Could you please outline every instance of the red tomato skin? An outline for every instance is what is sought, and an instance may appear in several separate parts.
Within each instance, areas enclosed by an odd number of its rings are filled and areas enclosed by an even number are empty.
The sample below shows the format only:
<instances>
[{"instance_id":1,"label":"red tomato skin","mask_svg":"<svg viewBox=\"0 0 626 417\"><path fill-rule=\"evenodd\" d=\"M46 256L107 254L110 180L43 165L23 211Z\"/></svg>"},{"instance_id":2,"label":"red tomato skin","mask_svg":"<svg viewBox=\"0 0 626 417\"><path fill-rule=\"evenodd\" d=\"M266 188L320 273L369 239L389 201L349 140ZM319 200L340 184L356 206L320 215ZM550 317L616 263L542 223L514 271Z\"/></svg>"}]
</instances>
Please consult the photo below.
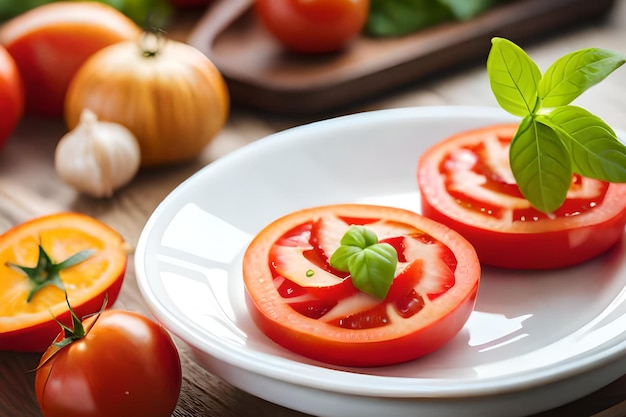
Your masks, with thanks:
<instances>
[{"instance_id":1,"label":"red tomato skin","mask_svg":"<svg viewBox=\"0 0 626 417\"><path fill-rule=\"evenodd\" d=\"M339 50L357 37L366 22L369 11L369 0L256 0L255 4L257 14L262 23L274 37L289 49L303 53L325 53Z\"/></svg>"},{"instance_id":2,"label":"red tomato skin","mask_svg":"<svg viewBox=\"0 0 626 417\"><path fill-rule=\"evenodd\" d=\"M452 205L456 205L441 185L443 182L438 174L439 158L432 155L441 151L443 147L453 147L454 141L467 135L480 135L486 132L513 132L517 125L495 125L466 132L462 132L432 147L420 157L417 176L421 195L421 213L426 216L455 230L465 237L475 248L482 264L497 267L532 270L537 269L556 269L574 265L594 258L606 252L622 239L626 222L626 184L611 183L609 186L602 204L587 213L567 218L531 223L527 226L518 225L517 230L502 230L486 227L484 222L479 218L451 215L449 210Z\"/></svg>"},{"instance_id":3,"label":"red tomato skin","mask_svg":"<svg viewBox=\"0 0 626 417\"><path fill-rule=\"evenodd\" d=\"M387 207L352 204L344 204L312 208L293 213L273 222L254 238L244 257L243 274L246 285L246 303L252 319L259 329L273 341L290 350L317 361L343 366L366 367L390 365L414 359L439 349L457 335L468 319L475 305L481 270L474 250L465 239L447 227L409 211ZM379 328L354 330L342 328L297 314L293 309L280 299L272 281L267 259L272 244L285 232L300 222L307 222L319 211L331 210L346 217L370 217L391 218L417 226L451 248L459 261L455 274L457 284L433 303L434 307L424 322L407 320L396 326L386 326Z\"/></svg>"},{"instance_id":4,"label":"red tomato skin","mask_svg":"<svg viewBox=\"0 0 626 417\"><path fill-rule=\"evenodd\" d=\"M35 384L37 399L44 417L170 417L176 406L182 382L181 362L175 344L167 332L158 324L137 313L117 310L109 310L102 312L95 325L85 337L70 344L51 356L52 347L44 354L36 374ZM87 329L93 321L93 316L83 321Z\"/></svg>"},{"instance_id":5,"label":"red tomato skin","mask_svg":"<svg viewBox=\"0 0 626 417\"><path fill-rule=\"evenodd\" d=\"M142 30L127 17L106 3L87 1L60 1L45 4L32 9L6 22L0 29L0 42L13 58L20 72L24 87L25 103L25 113L34 116L57 117L63 115L65 93L72 78L85 61L97 51L118 42L137 39Z\"/></svg>"},{"instance_id":6,"label":"red tomato skin","mask_svg":"<svg viewBox=\"0 0 626 417\"><path fill-rule=\"evenodd\" d=\"M21 78L16 64L13 58L3 46L0 46L0 149L2 148L7 139L14 131L22 117L24 110L24 92Z\"/></svg>"},{"instance_id":7,"label":"red tomato skin","mask_svg":"<svg viewBox=\"0 0 626 417\"><path fill-rule=\"evenodd\" d=\"M499 267L522 269L556 269L574 265L594 258L604 253L616 245L623 238L626 219L626 209L600 223L586 226L580 226L558 231L550 231L544 232L539 236L534 234L504 233L491 230L479 229L448 216L439 208L432 205L427 202L422 202L422 213L426 216L451 227L471 241L477 252L483 264ZM611 187L616 188L614 195L619 195L622 201L626 201L626 186L612 183ZM571 242L580 242L580 236L586 236L583 243L572 246Z\"/></svg>"},{"instance_id":8,"label":"red tomato skin","mask_svg":"<svg viewBox=\"0 0 626 417\"><path fill-rule=\"evenodd\" d=\"M386 340L375 343L364 343L359 340L349 343L334 344L332 340L325 340L319 336L306 331L289 333L284 331L284 327L277 322L268 320L258 309L250 296L246 293L246 301L251 317L260 330L276 343L309 358L322 362L343 366L356 367L369 367L391 365L408 361L429 354L442 347L459 332L466 322L474 308L478 284L475 289L447 315L434 322L417 332L390 340Z\"/></svg>"},{"instance_id":9,"label":"red tomato skin","mask_svg":"<svg viewBox=\"0 0 626 417\"><path fill-rule=\"evenodd\" d=\"M58 323L51 319L51 320L38 324L34 326L0 334L0 346L2 350L22 352L44 352L59 334L60 330ZM117 299L123 283L126 269L126 265L123 266L122 272L112 285L102 293L94 294L92 298L81 304L72 307L79 318L100 310L106 298L109 306L113 305ZM57 317L57 319L64 323L71 323L71 316L69 310Z\"/></svg>"}]
</instances>

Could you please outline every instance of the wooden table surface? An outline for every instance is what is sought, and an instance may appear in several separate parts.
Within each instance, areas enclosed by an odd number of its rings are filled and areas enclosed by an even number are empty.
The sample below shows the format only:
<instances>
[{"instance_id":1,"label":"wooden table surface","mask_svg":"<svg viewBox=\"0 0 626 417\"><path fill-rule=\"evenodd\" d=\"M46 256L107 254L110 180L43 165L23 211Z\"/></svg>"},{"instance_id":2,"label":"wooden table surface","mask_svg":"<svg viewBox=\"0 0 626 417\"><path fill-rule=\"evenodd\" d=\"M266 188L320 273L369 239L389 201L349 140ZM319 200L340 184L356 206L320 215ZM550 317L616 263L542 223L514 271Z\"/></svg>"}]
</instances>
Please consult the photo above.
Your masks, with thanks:
<instances>
[{"instance_id":1,"label":"wooden table surface","mask_svg":"<svg viewBox=\"0 0 626 417\"><path fill-rule=\"evenodd\" d=\"M338 113L294 119L263 114L234 106L226 127L196 160L178 166L140 172L130 185L109 200L96 200L79 195L56 176L53 165L53 154L57 141L66 132L61 120L25 118L0 154L0 232L32 217L63 210L75 210L94 216L122 233L129 243L135 244L147 219L162 199L191 174L220 157L268 134L307 122L340 114ZM249 416L295 417L304 415L264 401L239 390L210 374L194 363L187 347L177 339L183 366L183 384L178 406L173 415L178 417L189 416L244 417ZM497 105L489 89L484 64L475 64L450 71L343 110L341 114L370 110L412 106L441 105ZM612 49L626 53L626 2L619 0L607 19L583 24L522 45L543 70L556 58L575 49L594 46ZM34 369L41 355L5 352L0 354L0 417L41 417L34 394ZM577 103L603 118L616 129L626 130L626 68L622 68L582 96ZM587 397L554 410L545 412L535 417L570 417L598 415L604 417L626 415L624 411L607 410L626 399L626 376ZM132 310L149 314L137 287L131 254L127 275L115 308ZM195 17L185 16L171 37L182 37Z\"/></svg>"}]
</instances>

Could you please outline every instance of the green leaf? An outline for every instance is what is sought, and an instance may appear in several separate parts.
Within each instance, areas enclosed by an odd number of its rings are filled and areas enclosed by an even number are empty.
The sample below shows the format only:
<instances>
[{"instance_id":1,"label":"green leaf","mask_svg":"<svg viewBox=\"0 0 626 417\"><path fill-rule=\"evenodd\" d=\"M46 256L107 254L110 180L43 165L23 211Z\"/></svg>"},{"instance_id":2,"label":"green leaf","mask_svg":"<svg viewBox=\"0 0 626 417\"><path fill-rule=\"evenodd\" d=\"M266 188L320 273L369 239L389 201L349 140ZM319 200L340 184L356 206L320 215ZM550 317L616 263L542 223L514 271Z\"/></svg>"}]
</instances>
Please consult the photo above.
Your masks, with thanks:
<instances>
[{"instance_id":1,"label":"green leaf","mask_svg":"<svg viewBox=\"0 0 626 417\"><path fill-rule=\"evenodd\" d=\"M30 282L31 286L31 290L27 297L27 302L31 301L35 294L45 287L50 285L55 286L65 292L65 288L59 276L60 271L75 265L85 260L93 254L93 250L84 250L80 251L59 263L54 263L43 247L39 243L38 247L39 251L39 255L36 267L28 267L19 265L9 262L6 263L7 266L24 273Z\"/></svg>"},{"instance_id":2,"label":"green leaf","mask_svg":"<svg viewBox=\"0 0 626 417\"><path fill-rule=\"evenodd\" d=\"M463 21L467 21L486 11L498 3L501 3L505 0L439 0L439 2L446 5L454 16L456 20Z\"/></svg>"},{"instance_id":3,"label":"green leaf","mask_svg":"<svg viewBox=\"0 0 626 417\"><path fill-rule=\"evenodd\" d=\"M394 248L385 242L367 247L351 258L349 264L349 270L354 286L361 291L380 299L384 299L389 290L394 278L397 262L397 254Z\"/></svg>"},{"instance_id":4,"label":"green leaf","mask_svg":"<svg viewBox=\"0 0 626 417\"><path fill-rule=\"evenodd\" d=\"M512 170L516 181L524 197L537 209L547 213L551 213L562 205L570 185L573 174L568 150L553 130L547 126L537 122L531 115L523 119L517 132L510 145L509 156Z\"/></svg>"},{"instance_id":5,"label":"green leaf","mask_svg":"<svg viewBox=\"0 0 626 417\"><path fill-rule=\"evenodd\" d=\"M508 40L496 37L492 39L492 46L487 61L487 70L491 87L497 101L502 108L513 115L523 117L534 112L538 103L537 88L541 75L541 71L531 58L518 46Z\"/></svg>"},{"instance_id":6,"label":"green leaf","mask_svg":"<svg viewBox=\"0 0 626 417\"><path fill-rule=\"evenodd\" d=\"M351 226L341 240L341 245L331 256L329 265L340 271L349 272L354 286L361 291L383 300L388 292L394 279L398 258L396 250L390 245L386 243L378 243L378 239L374 232L362 226Z\"/></svg>"},{"instance_id":7,"label":"green leaf","mask_svg":"<svg viewBox=\"0 0 626 417\"><path fill-rule=\"evenodd\" d=\"M568 105L585 91L603 80L614 71L626 62L624 55L608 50L596 48L587 48L570 53L556 60L545 73L538 86L538 94L542 101L542 107L547 108Z\"/></svg>"},{"instance_id":8,"label":"green leaf","mask_svg":"<svg viewBox=\"0 0 626 417\"><path fill-rule=\"evenodd\" d=\"M538 116L537 120L553 129L567 147L571 156L573 171L584 176L612 182L626 182L626 146L617 137L614 131L602 120L584 109L574 106L563 106L554 109L549 114Z\"/></svg>"},{"instance_id":9,"label":"green leaf","mask_svg":"<svg viewBox=\"0 0 626 417\"><path fill-rule=\"evenodd\" d=\"M367 35L379 37L400 36L409 34L418 30L453 19L449 8L443 5L437 0L371 0L368 17L364 30Z\"/></svg>"}]
</instances>

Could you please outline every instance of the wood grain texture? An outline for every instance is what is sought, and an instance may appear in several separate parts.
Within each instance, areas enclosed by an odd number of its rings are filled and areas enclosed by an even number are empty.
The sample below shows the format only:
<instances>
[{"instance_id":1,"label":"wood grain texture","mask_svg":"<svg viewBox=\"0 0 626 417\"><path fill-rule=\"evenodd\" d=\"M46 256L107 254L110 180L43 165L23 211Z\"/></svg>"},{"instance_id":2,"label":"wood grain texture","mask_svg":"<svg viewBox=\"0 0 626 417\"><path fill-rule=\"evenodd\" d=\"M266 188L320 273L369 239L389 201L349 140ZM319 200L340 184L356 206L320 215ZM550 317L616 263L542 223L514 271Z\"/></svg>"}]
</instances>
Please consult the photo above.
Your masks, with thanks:
<instances>
[{"instance_id":1,"label":"wood grain texture","mask_svg":"<svg viewBox=\"0 0 626 417\"><path fill-rule=\"evenodd\" d=\"M54 173L53 156L55 145L66 130L60 120L25 119L0 153L0 232L29 218L54 211L75 210L94 216L119 231L131 245L136 245L143 226L154 209L176 186L204 166L236 149L271 133L316 120L322 116L290 117L271 116L235 105L226 127L195 161L161 169L142 170L132 183L107 200L97 200L81 196L62 182ZM303 417L303 414L269 403L243 392L204 370L194 362L191 352L180 340L176 340L182 358L184 379L179 403L173 417ZM398 107L434 105L495 105L483 65L470 64L394 90L374 99L358 102L341 112L333 112L330 116L353 112ZM593 22L535 41L527 51L544 68L562 54L587 46L597 46L626 52L626 2L618 1L612 13L603 22ZM39 355L7 352L0 352L0 417L41 417L35 398L33 370L38 363ZM606 120L616 129L626 130L626 69L620 69L603 83L583 95L578 103ZM595 393L561 408L539 414L534 417L588 417L626 400L626 376ZM136 283L131 253L130 266L116 308L132 310L149 315ZM185 30L173 31L178 36L185 36L189 27L186 19ZM200 19L200 12L190 19Z\"/></svg>"}]
</instances>

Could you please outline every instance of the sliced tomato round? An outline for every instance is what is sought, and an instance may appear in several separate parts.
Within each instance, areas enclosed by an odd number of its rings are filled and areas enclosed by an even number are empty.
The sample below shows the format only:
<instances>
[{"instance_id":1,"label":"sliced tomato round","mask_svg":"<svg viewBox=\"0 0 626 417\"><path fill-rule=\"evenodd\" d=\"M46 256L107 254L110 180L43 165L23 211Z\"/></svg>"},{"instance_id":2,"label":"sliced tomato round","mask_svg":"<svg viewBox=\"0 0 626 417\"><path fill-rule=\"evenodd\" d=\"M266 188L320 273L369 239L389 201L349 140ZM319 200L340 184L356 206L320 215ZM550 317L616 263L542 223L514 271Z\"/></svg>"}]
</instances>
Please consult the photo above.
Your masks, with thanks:
<instances>
[{"instance_id":1,"label":"sliced tomato round","mask_svg":"<svg viewBox=\"0 0 626 417\"><path fill-rule=\"evenodd\" d=\"M483 265L522 269L551 269L574 265L598 256L621 240L626 222L626 184L610 183L574 175L564 204L554 213L546 214L535 209L522 195L513 177L509 162L509 145L517 129L516 123L490 126L457 134L444 140L427 150L419 159L417 179L421 195L421 213L456 230L473 244Z\"/></svg>"},{"instance_id":2,"label":"sliced tomato round","mask_svg":"<svg viewBox=\"0 0 626 417\"><path fill-rule=\"evenodd\" d=\"M15 265L30 268L36 267L40 259L39 244L54 263L60 263L85 249L91 254L81 262L60 271L59 276L75 313L81 317L100 311L106 296L110 307L115 301L121 288L126 269L128 252L127 245L121 235L97 219L80 213L63 212L36 218L16 226L0 235L0 328L0 350L44 352L60 332L60 328L53 317L64 323L71 322L64 291L57 286L49 285L43 287L28 299L33 287L27 275Z\"/></svg>"},{"instance_id":3,"label":"sliced tomato round","mask_svg":"<svg viewBox=\"0 0 626 417\"><path fill-rule=\"evenodd\" d=\"M423 356L443 346L461 330L473 310L480 278L480 265L473 247L460 235L447 227L408 210L366 204L344 204L316 207L294 212L276 220L263 229L253 240L244 255L243 272L247 303L252 319L263 333L283 347L311 359L344 366L379 366L403 362ZM361 225L375 232L380 242L392 244L398 255L398 267L389 292L383 300L354 289L350 276L332 269L328 260L351 225Z\"/></svg>"}]
</instances>

